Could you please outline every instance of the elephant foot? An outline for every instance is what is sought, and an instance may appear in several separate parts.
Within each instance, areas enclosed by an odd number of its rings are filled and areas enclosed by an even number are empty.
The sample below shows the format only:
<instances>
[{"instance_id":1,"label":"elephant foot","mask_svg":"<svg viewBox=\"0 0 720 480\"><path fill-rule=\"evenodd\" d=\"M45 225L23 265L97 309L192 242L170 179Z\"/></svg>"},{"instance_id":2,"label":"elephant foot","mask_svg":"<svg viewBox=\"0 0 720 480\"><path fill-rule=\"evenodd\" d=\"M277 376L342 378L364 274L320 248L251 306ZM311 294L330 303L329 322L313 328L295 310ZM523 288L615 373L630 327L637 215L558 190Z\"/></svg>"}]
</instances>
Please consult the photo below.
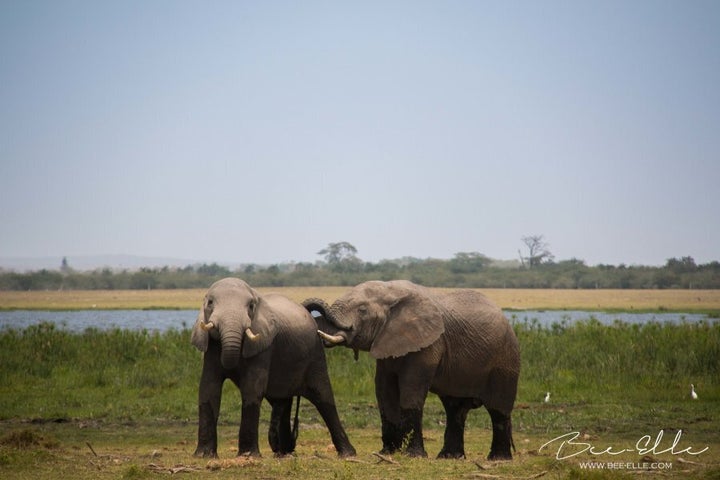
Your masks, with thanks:
<instances>
[{"instance_id":1,"label":"elephant foot","mask_svg":"<svg viewBox=\"0 0 720 480\"><path fill-rule=\"evenodd\" d=\"M356 456L356 452L355 448L351 445L347 446L337 450L338 456L341 458L355 457Z\"/></svg>"},{"instance_id":2,"label":"elephant foot","mask_svg":"<svg viewBox=\"0 0 720 480\"><path fill-rule=\"evenodd\" d=\"M398 450L397 448L385 446L381 449L379 453L382 455L391 455L397 452Z\"/></svg>"},{"instance_id":3,"label":"elephant foot","mask_svg":"<svg viewBox=\"0 0 720 480\"><path fill-rule=\"evenodd\" d=\"M194 457L203 458L218 458L218 456L217 451L211 448L201 447L199 445L193 455Z\"/></svg>"},{"instance_id":4,"label":"elephant foot","mask_svg":"<svg viewBox=\"0 0 720 480\"><path fill-rule=\"evenodd\" d=\"M437 459L462 459L466 458L464 451L456 451L444 450L444 449L438 454Z\"/></svg>"},{"instance_id":5,"label":"elephant foot","mask_svg":"<svg viewBox=\"0 0 720 480\"><path fill-rule=\"evenodd\" d=\"M507 461L512 460L512 456L511 452L508 450L505 452L501 452L491 451L487 458L488 460L499 461Z\"/></svg>"},{"instance_id":6,"label":"elephant foot","mask_svg":"<svg viewBox=\"0 0 720 480\"><path fill-rule=\"evenodd\" d=\"M261 458L262 456L259 450L255 449L254 450L240 451L239 451L237 456L240 457L246 457Z\"/></svg>"},{"instance_id":7,"label":"elephant foot","mask_svg":"<svg viewBox=\"0 0 720 480\"><path fill-rule=\"evenodd\" d=\"M272 455L277 459L281 459L290 457L294 457L293 452L276 452Z\"/></svg>"},{"instance_id":8,"label":"elephant foot","mask_svg":"<svg viewBox=\"0 0 720 480\"><path fill-rule=\"evenodd\" d=\"M427 454L424 448L422 447L411 447L409 446L404 452L407 456L411 457L420 458L427 458Z\"/></svg>"},{"instance_id":9,"label":"elephant foot","mask_svg":"<svg viewBox=\"0 0 720 480\"><path fill-rule=\"evenodd\" d=\"M511 448L515 449L512 437L512 423L509 415L505 415L495 410L489 409L493 426L493 434L490 452L488 456L488 460L512 460Z\"/></svg>"}]
</instances>

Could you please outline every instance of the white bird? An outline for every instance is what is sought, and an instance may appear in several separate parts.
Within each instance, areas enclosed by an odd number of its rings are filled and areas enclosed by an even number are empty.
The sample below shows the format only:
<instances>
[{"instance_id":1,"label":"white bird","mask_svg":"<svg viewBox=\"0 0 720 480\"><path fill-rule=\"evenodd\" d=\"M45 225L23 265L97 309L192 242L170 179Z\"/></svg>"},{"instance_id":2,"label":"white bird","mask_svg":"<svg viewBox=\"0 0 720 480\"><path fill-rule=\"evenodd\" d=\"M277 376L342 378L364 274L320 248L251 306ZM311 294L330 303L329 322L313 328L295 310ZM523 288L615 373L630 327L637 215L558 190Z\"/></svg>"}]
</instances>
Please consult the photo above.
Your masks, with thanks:
<instances>
[{"instance_id":1,"label":"white bird","mask_svg":"<svg viewBox=\"0 0 720 480\"><path fill-rule=\"evenodd\" d=\"M544 400L545 403L549 403L550 399L550 392L546 392L546 394Z\"/></svg>"},{"instance_id":2,"label":"white bird","mask_svg":"<svg viewBox=\"0 0 720 480\"><path fill-rule=\"evenodd\" d=\"M695 391L694 386L695 385L691 384L691 391L690 395L693 400L697 400L698 398L698 396L696 392Z\"/></svg>"}]
</instances>

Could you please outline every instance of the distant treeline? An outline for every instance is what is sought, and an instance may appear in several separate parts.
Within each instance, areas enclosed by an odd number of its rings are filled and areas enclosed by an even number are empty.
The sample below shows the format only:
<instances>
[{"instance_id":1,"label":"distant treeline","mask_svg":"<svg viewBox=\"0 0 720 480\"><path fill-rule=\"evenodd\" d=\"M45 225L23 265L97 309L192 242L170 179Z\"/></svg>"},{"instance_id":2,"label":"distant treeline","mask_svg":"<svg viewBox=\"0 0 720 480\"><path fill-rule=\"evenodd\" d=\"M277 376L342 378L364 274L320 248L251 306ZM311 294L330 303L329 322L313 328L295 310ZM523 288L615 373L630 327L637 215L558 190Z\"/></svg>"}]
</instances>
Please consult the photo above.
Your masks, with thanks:
<instances>
[{"instance_id":1,"label":"distant treeline","mask_svg":"<svg viewBox=\"0 0 720 480\"><path fill-rule=\"evenodd\" d=\"M720 289L720 262L697 265L691 257L672 258L662 267L611 265L586 266L583 261L574 259L564 261L543 263L530 268L526 265L501 266L486 257L476 254L459 253L451 260L405 258L392 261L386 260L376 263L363 262L356 259L328 262L279 264L270 266L249 265L235 270L213 263L176 268L144 268L134 271L114 271L108 268L82 272L75 271L65 263L60 270L43 270L23 273L0 271L0 290L35 290L158 289L205 288L218 279L228 276L238 276L257 287L286 286L351 286L369 280L405 279L428 286L439 287L495 288L640 289Z\"/></svg>"}]
</instances>

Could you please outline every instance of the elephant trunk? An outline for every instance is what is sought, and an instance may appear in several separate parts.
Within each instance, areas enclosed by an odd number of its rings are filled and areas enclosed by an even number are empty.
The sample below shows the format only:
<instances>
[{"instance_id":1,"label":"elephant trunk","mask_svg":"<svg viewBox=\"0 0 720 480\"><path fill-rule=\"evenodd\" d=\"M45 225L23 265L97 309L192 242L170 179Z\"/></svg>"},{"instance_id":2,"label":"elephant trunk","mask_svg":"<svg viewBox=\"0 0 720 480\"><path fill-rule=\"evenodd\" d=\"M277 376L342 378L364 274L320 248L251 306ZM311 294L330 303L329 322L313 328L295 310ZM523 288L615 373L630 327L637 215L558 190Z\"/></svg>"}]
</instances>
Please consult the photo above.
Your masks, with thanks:
<instances>
[{"instance_id":1,"label":"elephant trunk","mask_svg":"<svg viewBox=\"0 0 720 480\"><path fill-rule=\"evenodd\" d=\"M331 307L324 300L317 298L310 298L305 300L302 304L311 314L314 311L319 313L324 320L332 326L343 331L348 331L352 330L352 325L344 325L339 318L338 311L338 303L336 302Z\"/></svg>"},{"instance_id":2,"label":"elephant trunk","mask_svg":"<svg viewBox=\"0 0 720 480\"><path fill-rule=\"evenodd\" d=\"M311 298L304 301L303 305L310 313L317 312L321 316L314 316L318 327L318 334L323 341L326 347L330 347L347 343L347 332L353 327L345 325L340 322L336 313L335 305L329 307L324 300L316 298ZM335 331L335 334L330 333Z\"/></svg>"},{"instance_id":3,"label":"elephant trunk","mask_svg":"<svg viewBox=\"0 0 720 480\"><path fill-rule=\"evenodd\" d=\"M226 328L221 331L221 362L224 369L232 369L238 366L241 356L241 351L243 336L243 331L230 328Z\"/></svg>"}]
</instances>

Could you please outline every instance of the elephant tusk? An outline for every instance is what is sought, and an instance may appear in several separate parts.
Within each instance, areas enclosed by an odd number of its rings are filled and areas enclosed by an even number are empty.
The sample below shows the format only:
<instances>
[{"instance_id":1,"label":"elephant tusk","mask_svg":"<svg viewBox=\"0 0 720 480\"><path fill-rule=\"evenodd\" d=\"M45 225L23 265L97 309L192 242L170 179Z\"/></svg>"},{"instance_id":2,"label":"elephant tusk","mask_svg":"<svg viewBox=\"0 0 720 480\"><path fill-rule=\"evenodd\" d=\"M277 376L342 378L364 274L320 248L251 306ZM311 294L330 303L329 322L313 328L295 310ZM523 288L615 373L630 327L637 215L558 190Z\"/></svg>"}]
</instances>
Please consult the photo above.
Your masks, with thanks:
<instances>
[{"instance_id":1,"label":"elephant tusk","mask_svg":"<svg viewBox=\"0 0 720 480\"><path fill-rule=\"evenodd\" d=\"M206 322L208 323L201 322L200 325L201 329L207 332L208 331L209 331L216 327L215 326L213 322Z\"/></svg>"},{"instance_id":2,"label":"elephant tusk","mask_svg":"<svg viewBox=\"0 0 720 480\"><path fill-rule=\"evenodd\" d=\"M346 339L340 335L330 335L318 329L318 335L326 342L331 345L338 345L344 343Z\"/></svg>"},{"instance_id":3,"label":"elephant tusk","mask_svg":"<svg viewBox=\"0 0 720 480\"><path fill-rule=\"evenodd\" d=\"M259 334L254 334L250 328L247 328L245 332L246 335L250 341L255 342L259 341L261 335Z\"/></svg>"}]
</instances>

